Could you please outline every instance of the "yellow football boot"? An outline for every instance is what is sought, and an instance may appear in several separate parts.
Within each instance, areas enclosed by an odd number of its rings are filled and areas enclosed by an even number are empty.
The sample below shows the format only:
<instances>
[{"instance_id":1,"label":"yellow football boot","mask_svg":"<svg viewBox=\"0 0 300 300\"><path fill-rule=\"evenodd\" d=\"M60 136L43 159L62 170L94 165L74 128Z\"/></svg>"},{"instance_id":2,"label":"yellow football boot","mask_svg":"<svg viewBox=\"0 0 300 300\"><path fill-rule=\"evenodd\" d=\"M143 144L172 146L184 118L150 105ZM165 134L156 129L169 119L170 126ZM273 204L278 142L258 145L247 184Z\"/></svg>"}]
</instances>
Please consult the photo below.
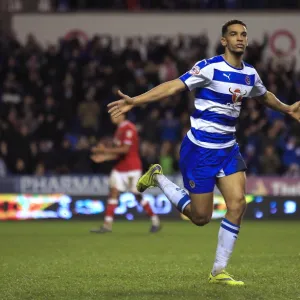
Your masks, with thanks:
<instances>
[{"instance_id":1,"label":"yellow football boot","mask_svg":"<svg viewBox=\"0 0 300 300\"><path fill-rule=\"evenodd\" d=\"M155 164L151 166L145 174L141 176L137 183L137 190L141 193L145 191L147 189L151 187L155 187L156 185L154 175L157 174L163 174L162 168L159 164Z\"/></svg>"},{"instance_id":2,"label":"yellow football boot","mask_svg":"<svg viewBox=\"0 0 300 300\"><path fill-rule=\"evenodd\" d=\"M215 276L214 277L211 273L208 279L209 283L215 284L219 284L236 286L240 286L244 285L244 282L235 280L230 274L225 271L223 271Z\"/></svg>"}]
</instances>

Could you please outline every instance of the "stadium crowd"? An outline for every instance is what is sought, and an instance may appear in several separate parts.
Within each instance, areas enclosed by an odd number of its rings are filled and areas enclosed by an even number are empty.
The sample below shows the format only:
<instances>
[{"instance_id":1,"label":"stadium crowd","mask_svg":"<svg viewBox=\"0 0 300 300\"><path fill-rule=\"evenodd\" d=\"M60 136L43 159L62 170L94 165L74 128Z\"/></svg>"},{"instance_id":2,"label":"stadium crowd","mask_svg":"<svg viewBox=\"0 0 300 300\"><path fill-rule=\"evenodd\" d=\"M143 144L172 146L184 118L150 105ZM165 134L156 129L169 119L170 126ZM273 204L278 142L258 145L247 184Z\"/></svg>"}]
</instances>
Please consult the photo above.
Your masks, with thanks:
<instances>
[{"instance_id":1,"label":"stadium crowd","mask_svg":"<svg viewBox=\"0 0 300 300\"><path fill-rule=\"evenodd\" d=\"M99 140L105 143L111 143L111 137L115 129L111 123L107 112L106 105L117 98L118 89L132 96L145 92L160 83L177 77L188 70L195 62L208 56L208 46L211 41L204 33L197 36L179 36L174 37L158 36L149 38L133 37L122 44L122 40L106 36L95 36L85 44L80 39L61 40L56 44L43 47L33 35L29 35L25 44L21 44L13 35L2 34L0 38L0 66L1 70L0 103L0 177L9 174L33 174L108 173L113 163L94 164L89 158L91 147ZM248 167L248 174L292 176L300 175L300 152L299 125L280 113L269 110L253 99L247 99L244 103L237 129L237 138ZM181 140L190 126L189 115L193 108L193 97L191 93L184 92L180 95L146 107L137 107L127 117L137 124L141 140L140 148L144 170L152 163L160 162L166 174L178 172L178 157ZM276 94L284 103L291 104L300 98L300 75L294 68L295 64L293 60L287 61L279 56L269 57L264 56L268 39L267 35L263 42L253 41L248 48L245 60L256 67L268 89ZM222 53L222 48L218 43L215 48L216 55Z\"/></svg>"},{"instance_id":2,"label":"stadium crowd","mask_svg":"<svg viewBox=\"0 0 300 300\"><path fill-rule=\"evenodd\" d=\"M54 3L54 7L58 10L66 11L64 10L89 9L117 9L140 10L180 10L223 9L291 9L300 7L300 2L297 0L274 0L270 1L266 0L103 0L99 1L95 0L56 0Z\"/></svg>"},{"instance_id":3,"label":"stadium crowd","mask_svg":"<svg viewBox=\"0 0 300 300\"><path fill-rule=\"evenodd\" d=\"M100 0L30 0L6 0L9 12L33 11L48 12L56 11L61 12L84 10L91 11L97 10L128 11L155 11L155 13L159 11L166 12L174 12L187 11L192 12L204 10L208 11L213 10L261 10L292 10L300 8L300 0L226 0Z\"/></svg>"}]
</instances>

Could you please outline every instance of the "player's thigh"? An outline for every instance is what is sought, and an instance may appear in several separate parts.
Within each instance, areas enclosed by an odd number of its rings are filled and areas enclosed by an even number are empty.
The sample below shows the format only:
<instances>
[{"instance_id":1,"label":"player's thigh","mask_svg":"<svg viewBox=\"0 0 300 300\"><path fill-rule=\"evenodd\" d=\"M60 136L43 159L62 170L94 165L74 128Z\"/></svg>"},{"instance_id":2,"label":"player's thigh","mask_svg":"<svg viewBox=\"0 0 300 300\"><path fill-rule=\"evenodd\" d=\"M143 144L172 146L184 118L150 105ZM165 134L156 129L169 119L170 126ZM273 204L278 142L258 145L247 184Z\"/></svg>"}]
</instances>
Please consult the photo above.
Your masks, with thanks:
<instances>
[{"instance_id":1,"label":"player's thigh","mask_svg":"<svg viewBox=\"0 0 300 300\"><path fill-rule=\"evenodd\" d=\"M134 170L132 171L131 171L124 173L124 180L126 187L126 191L131 192L136 195L140 194L137 190L136 186L139 179L142 175L142 171L140 170Z\"/></svg>"},{"instance_id":2,"label":"player's thigh","mask_svg":"<svg viewBox=\"0 0 300 300\"><path fill-rule=\"evenodd\" d=\"M125 192L126 190L126 183L124 179L124 175L120 172L116 170L112 170L111 174L110 175L109 182L110 188L116 190L120 192Z\"/></svg>"},{"instance_id":3,"label":"player's thigh","mask_svg":"<svg viewBox=\"0 0 300 300\"><path fill-rule=\"evenodd\" d=\"M217 179L217 186L223 196L226 203L227 207L229 210L242 209L245 205L246 178L246 175L244 171L240 171L229 175L218 178Z\"/></svg>"},{"instance_id":4,"label":"player's thigh","mask_svg":"<svg viewBox=\"0 0 300 300\"><path fill-rule=\"evenodd\" d=\"M222 158L217 155L217 150L204 148L197 145L190 141L188 137L185 137L181 145L179 165L183 180L184 186L191 194L205 194L213 192L215 186L216 180L216 176L219 171L219 166L222 162Z\"/></svg>"},{"instance_id":5,"label":"player's thigh","mask_svg":"<svg viewBox=\"0 0 300 300\"><path fill-rule=\"evenodd\" d=\"M217 174L217 185L225 200L227 207L227 209L232 211L236 210L239 214L244 209L246 205L245 200L246 178L245 171L247 169L245 163L239 150L239 146L237 144L232 147L232 149L222 167L223 167L221 171Z\"/></svg>"},{"instance_id":6,"label":"player's thigh","mask_svg":"<svg viewBox=\"0 0 300 300\"><path fill-rule=\"evenodd\" d=\"M191 212L193 217L198 218L204 218L208 221L210 220L213 212L213 192L208 192L210 193L205 193L197 194L191 193L189 194L191 199Z\"/></svg>"}]
</instances>

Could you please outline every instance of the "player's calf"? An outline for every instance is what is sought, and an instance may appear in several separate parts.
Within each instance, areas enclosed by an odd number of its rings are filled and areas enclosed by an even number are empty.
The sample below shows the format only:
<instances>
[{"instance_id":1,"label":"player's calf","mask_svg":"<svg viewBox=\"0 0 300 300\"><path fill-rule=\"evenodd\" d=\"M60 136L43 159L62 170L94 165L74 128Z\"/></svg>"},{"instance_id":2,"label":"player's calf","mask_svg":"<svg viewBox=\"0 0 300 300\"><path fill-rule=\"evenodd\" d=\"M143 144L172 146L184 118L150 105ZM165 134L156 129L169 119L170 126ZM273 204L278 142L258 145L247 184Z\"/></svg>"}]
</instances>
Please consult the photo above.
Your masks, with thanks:
<instances>
[{"instance_id":1,"label":"player's calf","mask_svg":"<svg viewBox=\"0 0 300 300\"><path fill-rule=\"evenodd\" d=\"M211 219L213 211L213 193L211 192L209 193L196 194L190 193L191 200L191 204L185 208L187 209L185 210L189 209L190 211L191 218L190 218L193 223L198 226L203 226L209 223Z\"/></svg>"},{"instance_id":2,"label":"player's calf","mask_svg":"<svg viewBox=\"0 0 300 300\"><path fill-rule=\"evenodd\" d=\"M96 229L92 229L90 232L98 233L102 233L111 232L114 219L115 210L118 205L118 202L119 192L116 188L112 187L111 187L107 202L107 204L105 212L104 223L100 228Z\"/></svg>"},{"instance_id":3,"label":"player's calf","mask_svg":"<svg viewBox=\"0 0 300 300\"><path fill-rule=\"evenodd\" d=\"M143 199L142 195L137 193L133 194L135 195L136 200L143 208L146 213L150 219L152 224L150 230L150 232L154 233L159 231L161 229L160 220L158 216L153 211L152 207L151 207L149 202L145 199Z\"/></svg>"},{"instance_id":4,"label":"player's calf","mask_svg":"<svg viewBox=\"0 0 300 300\"><path fill-rule=\"evenodd\" d=\"M227 201L227 210L226 219L235 224L240 224L243 216L246 209L247 203L246 205L246 200L244 195L240 195L235 197L234 197L230 200L232 201Z\"/></svg>"}]
</instances>

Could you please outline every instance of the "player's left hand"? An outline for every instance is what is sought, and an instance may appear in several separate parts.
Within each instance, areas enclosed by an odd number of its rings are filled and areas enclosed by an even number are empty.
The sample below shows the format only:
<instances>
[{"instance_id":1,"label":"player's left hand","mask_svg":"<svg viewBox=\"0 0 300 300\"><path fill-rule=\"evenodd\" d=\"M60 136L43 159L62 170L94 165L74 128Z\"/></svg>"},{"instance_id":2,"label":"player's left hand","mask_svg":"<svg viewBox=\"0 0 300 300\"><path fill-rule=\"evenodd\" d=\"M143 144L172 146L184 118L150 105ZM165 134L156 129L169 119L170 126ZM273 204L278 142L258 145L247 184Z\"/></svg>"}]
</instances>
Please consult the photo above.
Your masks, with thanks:
<instances>
[{"instance_id":1,"label":"player's left hand","mask_svg":"<svg viewBox=\"0 0 300 300\"><path fill-rule=\"evenodd\" d=\"M299 101L297 102L296 102L290 106L290 112L288 114L293 118L299 122L300 122L300 101Z\"/></svg>"},{"instance_id":2,"label":"player's left hand","mask_svg":"<svg viewBox=\"0 0 300 300\"><path fill-rule=\"evenodd\" d=\"M92 153L101 153L105 152L106 148L105 145L100 143L101 144L99 144L91 149Z\"/></svg>"},{"instance_id":3,"label":"player's left hand","mask_svg":"<svg viewBox=\"0 0 300 300\"><path fill-rule=\"evenodd\" d=\"M106 158L104 154L94 154L89 157L91 158L93 162L97 163L101 163L107 160L106 159Z\"/></svg>"}]
</instances>

